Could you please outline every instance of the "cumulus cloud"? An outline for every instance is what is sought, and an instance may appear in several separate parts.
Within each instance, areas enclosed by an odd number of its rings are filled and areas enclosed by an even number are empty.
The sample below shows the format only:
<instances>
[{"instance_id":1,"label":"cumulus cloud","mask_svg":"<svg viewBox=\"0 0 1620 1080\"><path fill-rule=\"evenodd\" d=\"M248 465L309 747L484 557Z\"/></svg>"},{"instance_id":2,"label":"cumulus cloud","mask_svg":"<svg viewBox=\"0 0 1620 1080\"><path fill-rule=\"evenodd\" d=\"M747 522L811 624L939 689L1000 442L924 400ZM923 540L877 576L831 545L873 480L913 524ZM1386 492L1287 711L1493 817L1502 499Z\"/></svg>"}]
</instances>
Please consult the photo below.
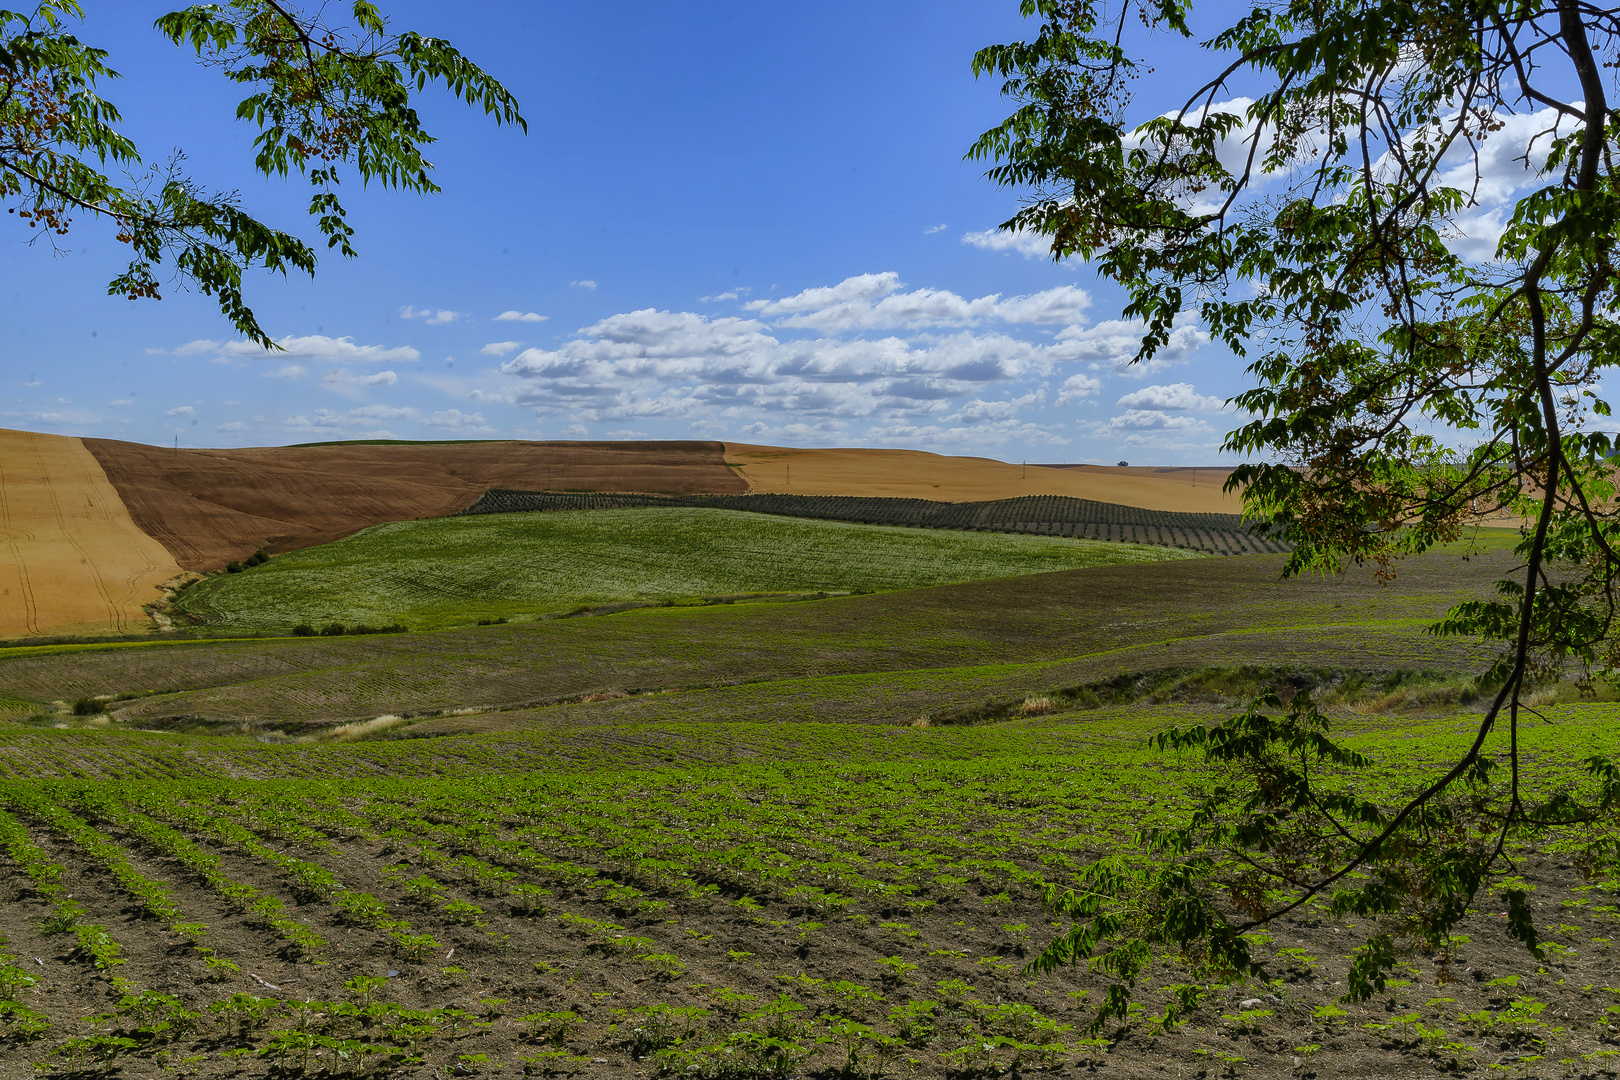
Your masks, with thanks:
<instances>
[{"instance_id":1,"label":"cumulus cloud","mask_svg":"<svg viewBox=\"0 0 1620 1080\"><path fill-rule=\"evenodd\" d=\"M366 388L381 386L391 386L397 384L399 380L397 373L387 370L367 375L356 376L345 370L340 369L327 372L320 381L324 387L335 390L352 398L363 397L362 391Z\"/></svg>"},{"instance_id":2,"label":"cumulus cloud","mask_svg":"<svg viewBox=\"0 0 1620 1080\"><path fill-rule=\"evenodd\" d=\"M178 356L203 355L213 354L212 359L227 360L293 359L339 363L376 363L415 362L421 357L417 349L408 346L388 347L380 345L359 345L349 336L336 337L317 335L289 335L275 340L279 350L267 350L256 342L244 340L224 342L201 339L183 345L171 351Z\"/></svg>"},{"instance_id":3,"label":"cumulus cloud","mask_svg":"<svg viewBox=\"0 0 1620 1080\"><path fill-rule=\"evenodd\" d=\"M1144 325L1137 320L1109 320L1087 327L1069 325L1057 335L1057 341L1070 349L1070 358L1088 361L1090 369L1134 377L1144 377L1186 362L1196 350L1210 341L1210 335L1198 326L1195 312L1184 311L1175 321L1167 343L1148 361L1132 363L1142 339Z\"/></svg>"},{"instance_id":4,"label":"cumulus cloud","mask_svg":"<svg viewBox=\"0 0 1620 1080\"><path fill-rule=\"evenodd\" d=\"M1140 323L1118 320L1087 323L1088 295L1072 284L1017 297L994 294L969 299L948 290L907 287L894 272L857 275L780 298L748 301L739 315L723 315L647 308L604 317L557 346L523 348L500 364L497 382L476 384L463 391L472 401L531 407L539 417L557 417L564 435L584 435L588 423L638 430L650 422L679 423L698 437L730 437L769 441L911 445L948 450L953 446L991 447L1014 442L1060 445L1074 429L1073 406L1099 397L1110 376L1138 377L1185 361L1208 339L1190 312L1177 321L1169 344L1151 365L1130 366L1143 330Z\"/></svg>"},{"instance_id":5,"label":"cumulus cloud","mask_svg":"<svg viewBox=\"0 0 1620 1080\"><path fill-rule=\"evenodd\" d=\"M481 413L466 414L457 409L450 409L433 413L421 419L421 423L438 428L455 430L464 432L491 433L497 430L489 425Z\"/></svg>"},{"instance_id":6,"label":"cumulus cloud","mask_svg":"<svg viewBox=\"0 0 1620 1080\"><path fill-rule=\"evenodd\" d=\"M569 282L571 287L578 287L593 291L598 288L598 284L595 280L583 279Z\"/></svg>"},{"instance_id":7,"label":"cumulus cloud","mask_svg":"<svg viewBox=\"0 0 1620 1080\"><path fill-rule=\"evenodd\" d=\"M738 288L712 295L704 296L699 298L700 302L707 303L713 303L736 300L752 291L750 287L738 287Z\"/></svg>"},{"instance_id":8,"label":"cumulus cloud","mask_svg":"<svg viewBox=\"0 0 1620 1080\"><path fill-rule=\"evenodd\" d=\"M516 310L507 310L494 317L495 321L516 321L530 323L536 323L545 321L550 317L532 312L520 312Z\"/></svg>"},{"instance_id":9,"label":"cumulus cloud","mask_svg":"<svg viewBox=\"0 0 1620 1080\"><path fill-rule=\"evenodd\" d=\"M756 300L743 305L746 309L786 327L802 327L834 332L873 328L923 328L943 326L972 326L988 320L1016 324L1059 324L1075 322L1090 304L1090 296L1083 290L1071 285L1004 299L997 293L968 301L954 292L924 288L905 292L896 272L852 276L835 286L814 288L777 300Z\"/></svg>"},{"instance_id":10,"label":"cumulus cloud","mask_svg":"<svg viewBox=\"0 0 1620 1080\"><path fill-rule=\"evenodd\" d=\"M1030 258L1051 256L1051 239L1043 234L1024 229L1012 230L992 229L966 233L962 238L962 242L968 245L995 252L1014 252Z\"/></svg>"},{"instance_id":11,"label":"cumulus cloud","mask_svg":"<svg viewBox=\"0 0 1620 1080\"><path fill-rule=\"evenodd\" d=\"M399 308L399 315L408 320L422 320L428 325L443 325L455 322L462 318L464 313L451 310L439 309L420 309L407 305Z\"/></svg>"},{"instance_id":12,"label":"cumulus cloud","mask_svg":"<svg viewBox=\"0 0 1620 1080\"><path fill-rule=\"evenodd\" d=\"M184 405L167 410L164 415L172 417L187 416L192 416L195 412L194 406Z\"/></svg>"},{"instance_id":13,"label":"cumulus cloud","mask_svg":"<svg viewBox=\"0 0 1620 1080\"><path fill-rule=\"evenodd\" d=\"M1061 405L1095 396L1100 393L1102 384L1099 379L1083 374L1075 374L1066 379L1060 386L1056 402Z\"/></svg>"},{"instance_id":14,"label":"cumulus cloud","mask_svg":"<svg viewBox=\"0 0 1620 1080\"><path fill-rule=\"evenodd\" d=\"M1092 435L1110 439L1123 446L1162 451L1212 451L1218 447L1221 439L1215 428L1206 422L1193 416L1171 414L1155 410L1132 409L1093 427Z\"/></svg>"},{"instance_id":15,"label":"cumulus cloud","mask_svg":"<svg viewBox=\"0 0 1620 1080\"><path fill-rule=\"evenodd\" d=\"M522 342L516 341L487 343L479 350L482 355L497 356L504 356L521 347Z\"/></svg>"},{"instance_id":16,"label":"cumulus cloud","mask_svg":"<svg viewBox=\"0 0 1620 1080\"><path fill-rule=\"evenodd\" d=\"M1165 385L1152 385L1122 396L1116 404L1127 409L1142 410L1203 412L1216 412L1225 409L1224 399L1198 394L1192 384L1183 382Z\"/></svg>"},{"instance_id":17,"label":"cumulus cloud","mask_svg":"<svg viewBox=\"0 0 1620 1080\"><path fill-rule=\"evenodd\" d=\"M936 234L945 230L949 225L942 223L927 227L922 230L924 235L929 235Z\"/></svg>"}]
</instances>

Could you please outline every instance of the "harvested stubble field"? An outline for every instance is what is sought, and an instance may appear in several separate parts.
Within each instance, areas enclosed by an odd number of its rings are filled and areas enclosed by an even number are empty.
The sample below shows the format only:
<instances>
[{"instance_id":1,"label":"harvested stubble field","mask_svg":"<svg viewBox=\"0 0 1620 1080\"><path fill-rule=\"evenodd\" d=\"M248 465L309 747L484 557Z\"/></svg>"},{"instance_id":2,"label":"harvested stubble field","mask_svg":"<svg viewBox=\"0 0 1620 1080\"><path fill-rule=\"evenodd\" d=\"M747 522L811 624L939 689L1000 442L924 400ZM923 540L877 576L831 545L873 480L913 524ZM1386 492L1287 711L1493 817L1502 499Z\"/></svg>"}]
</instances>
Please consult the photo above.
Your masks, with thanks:
<instances>
[{"instance_id":1,"label":"harvested stubble field","mask_svg":"<svg viewBox=\"0 0 1620 1080\"><path fill-rule=\"evenodd\" d=\"M1082 1027L1104 984L1081 968L1031 980L1020 966L1054 931L1039 894L1100 853L1127 849L1138 825L1177 820L1211 777L1198 764L1145 751L1147 733L1198 715L1184 706L1093 710L965 729L711 725L578 731L560 755L538 734L326 747L269 746L240 739L26 732L5 741L47 759L50 745L123 779L0 781L0 846L10 857L0 921L7 957L0 964L0 1067L46 1075L201 1076L996 1076L1012 1071L1066 1075L1395 1076L1480 1069L1520 1076L1611 1076L1618 999L1612 943L1620 881L1575 879L1559 850L1527 843L1517 855L1551 939L1544 964L1510 947L1493 912L1472 921L1449 955L1409 954L1390 988L1365 1007L1335 1004L1344 971L1330 958L1371 930L1310 909L1254 940L1269 962L1268 980L1210 989L1188 1023L1157 1021L1183 969L1172 955L1156 962L1132 1020L1088 1037ZM1563 707L1525 737L1542 788L1563 782L1577 757L1617 742L1604 710ZM1468 720L1365 723L1353 746L1422 770L1456 747ZM1393 799L1404 781L1384 772L1357 778L1363 790ZM164 759L161 774L131 768Z\"/></svg>"},{"instance_id":2,"label":"harvested stubble field","mask_svg":"<svg viewBox=\"0 0 1620 1080\"><path fill-rule=\"evenodd\" d=\"M289 629L297 624L401 623L417 630L495 619L525 619L617 603L691 603L715 596L894 590L1117 563L1140 563L1189 557L1188 553L1135 545L956 532L934 533L714 509L660 507L640 510L604 509L542 514L494 514L381 524L339 542L285 554L257 567L196 583L174 605L176 612L225 629Z\"/></svg>"},{"instance_id":3,"label":"harvested stubble field","mask_svg":"<svg viewBox=\"0 0 1620 1080\"><path fill-rule=\"evenodd\" d=\"M125 509L114 486L80 440L0 428L0 638L47 632L137 631L150 625L142 606L160 599L159 586L182 572L160 543L142 532Z\"/></svg>"}]
</instances>

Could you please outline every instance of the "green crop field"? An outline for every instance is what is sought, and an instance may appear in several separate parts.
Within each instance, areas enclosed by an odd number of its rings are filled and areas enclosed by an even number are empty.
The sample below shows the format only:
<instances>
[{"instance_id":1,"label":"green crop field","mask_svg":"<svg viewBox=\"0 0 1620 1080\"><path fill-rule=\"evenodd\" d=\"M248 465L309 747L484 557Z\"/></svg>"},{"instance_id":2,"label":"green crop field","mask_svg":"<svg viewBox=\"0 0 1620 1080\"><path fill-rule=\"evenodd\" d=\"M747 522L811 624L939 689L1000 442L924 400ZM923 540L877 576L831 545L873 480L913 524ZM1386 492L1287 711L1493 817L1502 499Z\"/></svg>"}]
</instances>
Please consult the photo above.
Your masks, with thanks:
<instances>
[{"instance_id":1,"label":"green crop field","mask_svg":"<svg viewBox=\"0 0 1620 1080\"><path fill-rule=\"evenodd\" d=\"M1091 708L964 728L771 724L662 724L340 745L274 746L244 738L40 731L1 735L0 846L9 901L0 907L0 1072L51 1077L427 1076L986 1077L1080 1071L1148 1075L1211 1060L1255 1076L1290 1077L1301 1048L1332 1046L1389 1075L1474 1069L1525 1053L1602 1065L1612 1030L1616 880L1559 874L1560 853L1521 843L1518 868L1549 924L1542 961L1503 948L1501 922L1488 912L1471 921L1448 956L1411 954L1377 1002L1345 1009L1334 1002L1342 948L1369 930L1320 903L1250 939L1269 967L1266 979L1206 987L1188 1020L1160 1017L1185 977L1183 960L1167 954L1151 967L1130 1020L1090 1035L1083 1026L1107 979L1080 966L1033 979L1021 967L1057 929L1040 898L1099 855L1130 850L1135 829L1184 818L1213 776L1200 762L1148 750L1150 732L1209 714L1193 705ZM1385 765L1358 778L1361 793L1396 800L1414 770L1431 772L1465 735L1470 717L1362 722L1348 741ZM1620 748L1606 709L1554 707L1524 741L1541 791L1575 781L1580 756Z\"/></svg>"},{"instance_id":2,"label":"green crop field","mask_svg":"<svg viewBox=\"0 0 1620 1080\"><path fill-rule=\"evenodd\" d=\"M1387 805L1441 768L1477 724L1479 649L1423 629L1513 563L1497 543L1408 562L1389 584L1369 572L1280 580L1281 555L1098 566L966 583L840 596L806 602L638 608L608 615L391 635L62 645L0 651L0 1077L428 1078L529 1076L986 1080L1011 1074L1303 1078L1324 1047L1371 1076L1500 1070L1504 1076L1605 1076L1620 1016L1613 944L1620 879L1606 866L1578 876L1569 845L1515 836L1515 884L1532 889L1545 947L1540 961L1508 942L1492 896L1446 953L1408 952L1384 993L1364 1006L1339 1004L1348 950L1381 927L1313 904L1250 939L1268 967L1264 978L1198 984L1198 1009L1176 1021L1164 1009L1190 985L1186 957L1156 956L1127 1022L1085 1030L1108 977L1082 966L1035 978L1023 966L1062 928L1042 900L1102 854L1140 860L1136 829L1179 822L1222 775L1198 758L1152 751L1153 732L1224 717L1268 684L1309 687L1373 767L1336 779ZM1581 758L1620 751L1614 704L1549 687L1520 737L1533 793L1587 789ZM982 558L1079 544L966 534ZM809 523L807 536L938 540L938 534ZM285 556L212 587L295 580L299 556ZM447 524L423 521L347 541L379 549ZM453 542L410 553L423 567Z\"/></svg>"},{"instance_id":3,"label":"green crop field","mask_svg":"<svg viewBox=\"0 0 1620 1080\"><path fill-rule=\"evenodd\" d=\"M807 520L730 511L681 508L458 517L377 525L343 541L278 556L267 564L200 582L186 593L178 608L218 626L240 629L288 629L299 623L394 624L424 629L502 618L513 620L625 602L696 602L710 597L890 590L1024 575L1080 567L1189 558L1191 553L1152 546L960 532L936 532Z\"/></svg>"}]
</instances>

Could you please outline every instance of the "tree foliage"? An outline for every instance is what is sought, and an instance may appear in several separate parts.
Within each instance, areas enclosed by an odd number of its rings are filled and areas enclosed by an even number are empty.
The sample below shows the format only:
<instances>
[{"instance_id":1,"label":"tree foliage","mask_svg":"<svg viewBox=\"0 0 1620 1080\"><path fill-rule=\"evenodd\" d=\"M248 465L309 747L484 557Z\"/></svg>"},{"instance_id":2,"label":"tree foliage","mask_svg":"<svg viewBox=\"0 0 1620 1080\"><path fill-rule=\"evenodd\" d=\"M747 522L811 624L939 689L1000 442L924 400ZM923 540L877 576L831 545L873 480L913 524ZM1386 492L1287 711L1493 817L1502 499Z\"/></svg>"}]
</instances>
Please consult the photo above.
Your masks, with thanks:
<instances>
[{"instance_id":1,"label":"tree foliage","mask_svg":"<svg viewBox=\"0 0 1620 1080\"><path fill-rule=\"evenodd\" d=\"M1615 674L1620 525L1601 379L1620 359L1614 255L1620 206L1612 158L1620 117L1608 104L1620 62L1620 11L1570 0L1291 0L1256 5L1202 44L1212 58L1211 77L1185 101L1153 103L1164 112L1138 121L1134 85L1146 69L1125 44L1149 31L1191 38L1191 5L1180 0L1022 0L1023 13L1040 24L1033 39L981 49L974 71L1000 77L1017 110L970 149L995 182L1024 192L1024 206L1002 227L1044 233L1054 258L1087 259L1130 296L1124 314L1142 321L1141 361L1166 345L1175 322L1195 314L1214 337L1247 361L1253 387L1233 399L1250 417L1223 448L1256 461L1233 474L1250 514L1278 523L1296 545L1285 572L1330 571L1369 561L1384 575L1492 513L1524 521L1519 567L1487 597L1458 605L1432 632L1494 641L1500 654L1480 682L1495 691L1466 751L1434 776L1413 776L1399 802L1356 797L1346 775L1372 764L1330 738L1328 721L1307 698L1261 700L1241 716L1212 727L1165 732L1160 748L1203 753L1223 779L1182 829L1142 834L1139 855L1113 857L1052 903L1075 923L1033 966L1085 961L1117 977L1098 1022L1119 1014L1154 950L1170 950L1214 976L1261 973L1242 934L1309 903L1374 920L1377 928L1355 956L1348 985L1357 1000L1381 987L1402 935L1437 950L1484 892L1501 898L1508 933L1539 955L1538 936L1512 862L1517 844L1547 830L1577 830L1583 870L1614 864L1620 769L1592 756L1581 783L1536 802L1526 791L1518 735L1536 685L1563 677L1588 687ZM1491 249L1490 170L1509 158L1522 163L1531 189L1503 209Z\"/></svg>"},{"instance_id":2,"label":"tree foliage","mask_svg":"<svg viewBox=\"0 0 1620 1080\"><path fill-rule=\"evenodd\" d=\"M148 168L132 141L119 131L120 113L99 91L117 76L106 50L81 42L68 28L84 17L78 0L43 0L31 13L0 9L0 200L40 237L56 243L81 215L111 221L132 255L126 269L109 283L107 292L135 298L159 298L161 268L168 267L175 280L217 298L221 311L239 331L268 348L274 345L243 298L243 272L249 269L315 271L317 251L297 236L262 223L241 208L235 194L207 191L184 173L182 156ZM379 8L365 0L353 0L350 25L328 23L322 7L309 14L281 0L230 0L220 4L197 4L159 17L156 30L251 92L236 106L235 117L256 126L254 166L267 176L300 175L312 188L308 209L327 245L352 258L356 253L338 190L345 169L362 181L426 194L439 191L422 150L432 142L411 102L432 83L495 119L527 130L516 100L502 85L443 40L411 32L392 34Z\"/></svg>"}]
</instances>

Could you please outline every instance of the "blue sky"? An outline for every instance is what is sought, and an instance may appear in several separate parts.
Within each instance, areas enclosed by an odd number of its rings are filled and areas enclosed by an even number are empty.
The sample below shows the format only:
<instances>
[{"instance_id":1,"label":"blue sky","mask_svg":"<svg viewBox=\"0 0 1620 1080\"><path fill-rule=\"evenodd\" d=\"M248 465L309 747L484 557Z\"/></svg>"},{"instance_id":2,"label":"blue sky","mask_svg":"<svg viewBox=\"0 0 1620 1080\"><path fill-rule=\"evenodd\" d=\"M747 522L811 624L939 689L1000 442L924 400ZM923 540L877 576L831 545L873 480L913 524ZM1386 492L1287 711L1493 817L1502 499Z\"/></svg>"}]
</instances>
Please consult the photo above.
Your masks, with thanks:
<instances>
[{"instance_id":1,"label":"blue sky","mask_svg":"<svg viewBox=\"0 0 1620 1080\"><path fill-rule=\"evenodd\" d=\"M976 47L1022 35L1015 0L893 0L802 5L744 3L384 3L395 27L446 36L518 94L530 126L526 138L432 92L423 99L440 196L346 189L360 259L326 258L314 279L251 278L248 299L285 352L271 356L238 340L208 300L171 287L156 304L104 296L121 251L101 224L79 221L59 256L12 228L0 270L0 315L7 342L0 388L0 425L186 446L247 446L346 438L710 438L795 445L898 447L1036 461L1210 463L1232 419L1220 402L1241 388L1241 366L1188 322L1153 370L1128 367L1134 328L1117 320L1121 297L1081 264L1059 265L988 231L1017 208L1014 194L993 188L962 155L975 136L1009 111L992 80L974 81L968 64ZM150 162L183 148L190 173L213 188L234 189L261 219L311 237L299 184L266 180L250 170L250 129L229 119L240 91L161 41L149 26L169 4L91 2L79 36L108 49L125 78L104 87ZM1159 69L1140 90L1156 112L1178 103L1192 50L1160 39Z\"/></svg>"}]
</instances>

